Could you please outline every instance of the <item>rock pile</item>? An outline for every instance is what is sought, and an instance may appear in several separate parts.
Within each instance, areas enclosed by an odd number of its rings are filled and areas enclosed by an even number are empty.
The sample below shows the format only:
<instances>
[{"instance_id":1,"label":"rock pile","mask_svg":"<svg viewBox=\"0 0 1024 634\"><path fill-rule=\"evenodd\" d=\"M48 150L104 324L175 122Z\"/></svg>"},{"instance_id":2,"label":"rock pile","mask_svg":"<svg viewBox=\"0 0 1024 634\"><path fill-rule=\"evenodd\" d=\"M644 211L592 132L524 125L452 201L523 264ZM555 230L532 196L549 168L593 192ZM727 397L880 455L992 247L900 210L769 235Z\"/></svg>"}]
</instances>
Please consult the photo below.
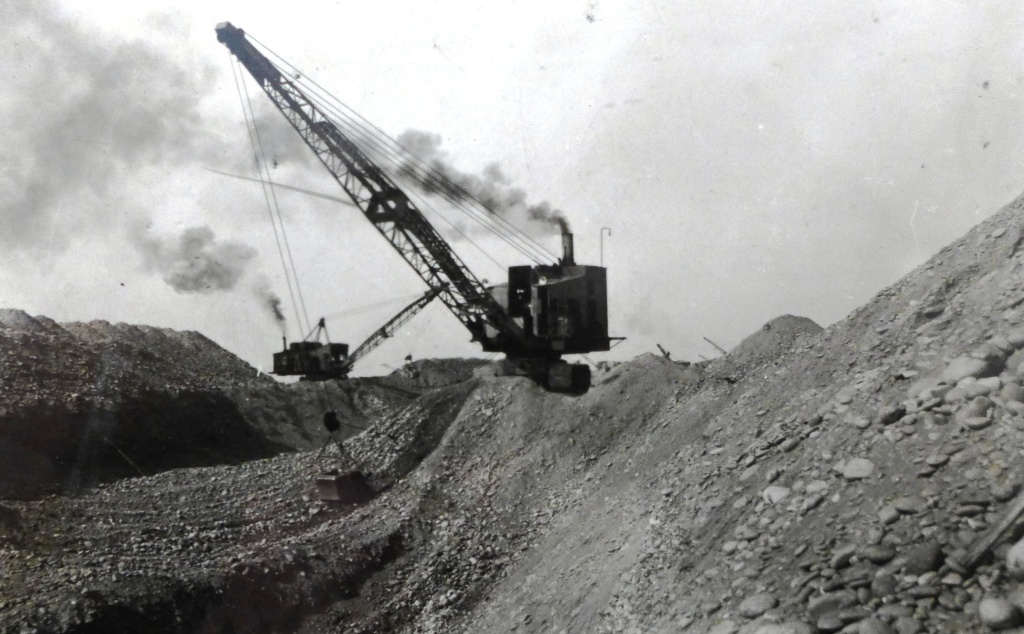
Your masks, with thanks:
<instances>
[{"instance_id":1,"label":"rock pile","mask_svg":"<svg viewBox=\"0 0 1024 634\"><path fill-rule=\"evenodd\" d=\"M520 377L488 377L422 394L338 447L284 455L242 465L183 470L120 482L80 497L5 503L0 512L0 562L7 574L0 582L0 628L43 632L287 630L301 632L708 632L730 634L1019 631L1024 625L1024 520L1011 521L977 562L965 556L1003 524L1024 483L1024 204L1021 198L838 324L821 331L809 320L783 316L718 360L685 366L649 354L597 373L590 393L577 397L547 393ZM365 505L330 507L316 499L312 480L323 469L364 469L377 495Z\"/></svg>"}]
</instances>

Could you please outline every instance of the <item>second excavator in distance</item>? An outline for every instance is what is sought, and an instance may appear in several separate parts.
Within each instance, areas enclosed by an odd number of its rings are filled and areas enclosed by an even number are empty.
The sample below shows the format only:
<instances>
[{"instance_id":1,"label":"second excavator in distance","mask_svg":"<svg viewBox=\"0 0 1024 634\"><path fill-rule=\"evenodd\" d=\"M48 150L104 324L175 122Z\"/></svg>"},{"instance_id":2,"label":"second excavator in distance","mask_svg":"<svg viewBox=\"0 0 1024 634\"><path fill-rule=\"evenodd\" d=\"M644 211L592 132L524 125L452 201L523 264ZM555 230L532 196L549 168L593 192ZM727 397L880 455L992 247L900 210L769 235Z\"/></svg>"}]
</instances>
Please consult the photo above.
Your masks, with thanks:
<instances>
[{"instance_id":1,"label":"second excavator in distance","mask_svg":"<svg viewBox=\"0 0 1024 634\"><path fill-rule=\"evenodd\" d=\"M273 354L273 374L280 376L299 376L304 380L346 379L352 370L356 362L376 348L440 294L440 289L432 289L408 305L372 334L349 355L349 345L342 343L332 343L327 336L325 320L321 317L316 328L302 341L289 344L284 340L284 350ZM322 335L326 340L320 341Z\"/></svg>"},{"instance_id":2,"label":"second excavator in distance","mask_svg":"<svg viewBox=\"0 0 1024 634\"><path fill-rule=\"evenodd\" d=\"M562 257L553 264L509 266L507 282L493 285L482 283L468 268L398 184L394 172L390 176L378 161L371 160L375 138L368 138L367 128L354 127L338 116L338 112L324 96L317 84L301 84L298 73L284 71L259 50L242 30L225 21L216 27L217 37L239 61L363 214L467 329L486 352L504 353L509 371L528 376L550 391L580 393L590 389L590 367L582 363L567 363L562 356L609 350L606 268L575 263L572 234L562 233ZM452 191L460 185L444 181L439 191Z\"/></svg>"}]
</instances>

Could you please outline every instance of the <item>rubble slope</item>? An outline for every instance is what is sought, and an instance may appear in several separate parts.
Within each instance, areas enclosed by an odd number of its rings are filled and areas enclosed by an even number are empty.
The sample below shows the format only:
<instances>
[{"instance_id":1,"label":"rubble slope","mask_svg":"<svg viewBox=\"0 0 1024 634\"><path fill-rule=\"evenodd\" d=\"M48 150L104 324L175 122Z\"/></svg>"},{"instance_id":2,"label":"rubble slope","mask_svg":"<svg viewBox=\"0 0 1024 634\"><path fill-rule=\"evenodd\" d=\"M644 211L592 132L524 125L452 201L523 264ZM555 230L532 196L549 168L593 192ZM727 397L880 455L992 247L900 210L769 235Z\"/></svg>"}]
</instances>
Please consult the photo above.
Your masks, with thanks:
<instances>
[{"instance_id":1,"label":"rubble slope","mask_svg":"<svg viewBox=\"0 0 1024 634\"><path fill-rule=\"evenodd\" d=\"M559 502L540 538L481 603L457 620L465 630L574 631L821 632L840 631L988 631L978 612L984 601L1006 609L1008 625L1020 621L1020 608L1009 605L1017 588L999 557L975 570L957 571L951 563L994 522L1020 487L1024 427L1021 379L1024 264L1019 249L1024 231L1023 201L1019 199L841 322L819 334L786 318L788 330L803 330L775 349L768 339L781 329L777 319L702 370L715 383L690 394L681 392L660 403L652 420L634 419L622 446L584 472L580 481L537 487ZM1021 529L1008 531L996 548L1001 555Z\"/></svg>"},{"instance_id":2,"label":"rubble slope","mask_svg":"<svg viewBox=\"0 0 1024 634\"><path fill-rule=\"evenodd\" d=\"M427 393L338 446L238 465L185 470L119 482L85 495L6 504L0 515L0 561L8 574L0 583L0 626L59 632L121 631L476 632L698 632L758 634L833 632L983 632L1013 628L1024 623L1018 522L1008 528L978 562L968 562L964 552L998 523L1022 487L1024 424L1024 203L1022 196L842 321L824 330L802 317L781 316L714 361L684 365L648 354L596 375L591 391L579 397L547 393L523 378L483 377ZM377 494L364 505L329 507L315 496L314 477L328 468L359 468Z\"/></svg>"}]
</instances>

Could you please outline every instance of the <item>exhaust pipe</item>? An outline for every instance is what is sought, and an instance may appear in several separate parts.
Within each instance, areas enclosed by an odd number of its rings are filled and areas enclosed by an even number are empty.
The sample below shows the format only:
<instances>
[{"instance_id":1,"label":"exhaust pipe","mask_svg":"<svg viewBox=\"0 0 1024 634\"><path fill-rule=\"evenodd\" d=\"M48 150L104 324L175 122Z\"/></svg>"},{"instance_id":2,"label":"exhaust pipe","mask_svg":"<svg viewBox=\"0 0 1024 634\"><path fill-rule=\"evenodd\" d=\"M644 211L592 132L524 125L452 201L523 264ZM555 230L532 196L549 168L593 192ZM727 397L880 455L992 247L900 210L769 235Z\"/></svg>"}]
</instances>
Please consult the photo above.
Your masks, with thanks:
<instances>
[{"instance_id":1,"label":"exhaust pipe","mask_svg":"<svg viewBox=\"0 0 1024 634\"><path fill-rule=\"evenodd\" d=\"M563 266L575 266L573 243L573 233L563 232L562 235L562 242L563 256L560 264Z\"/></svg>"}]
</instances>

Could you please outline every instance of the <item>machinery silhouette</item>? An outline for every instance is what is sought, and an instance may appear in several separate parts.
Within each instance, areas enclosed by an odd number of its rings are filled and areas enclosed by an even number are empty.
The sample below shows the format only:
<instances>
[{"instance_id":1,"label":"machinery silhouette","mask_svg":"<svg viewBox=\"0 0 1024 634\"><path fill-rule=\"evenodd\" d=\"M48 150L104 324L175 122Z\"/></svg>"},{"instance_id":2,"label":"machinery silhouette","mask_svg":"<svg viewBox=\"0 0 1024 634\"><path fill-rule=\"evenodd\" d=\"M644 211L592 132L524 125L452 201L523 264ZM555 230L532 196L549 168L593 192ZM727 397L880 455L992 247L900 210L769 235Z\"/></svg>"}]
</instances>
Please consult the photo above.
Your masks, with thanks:
<instances>
[{"instance_id":1,"label":"machinery silhouette","mask_svg":"<svg viewBox=\"0 0 1024 634\"><path fill-rule=\"evenodd\" d=\"M369 221L468 330L484 351L504 353L508 371L528 376L551 391L584 393L590 386L590 368L587 364L567 363L561 356L609 350L611 342L608 334L606 268L576 264L574 257L572 235L562 230L562 256L557 263L508 267L508 282L489 286L477 279L383 166L369 157L381 139L376 127L355 127L337 114L320 90L300 86L300 76L280 69L238 28L226 22L216 26L217 37L240 62ZM444 174L430 174L436 192L467 195L458 184L445 179ZM328 348L326 366L333 365L334 353Z\"/></svg>"}]
</instances>

